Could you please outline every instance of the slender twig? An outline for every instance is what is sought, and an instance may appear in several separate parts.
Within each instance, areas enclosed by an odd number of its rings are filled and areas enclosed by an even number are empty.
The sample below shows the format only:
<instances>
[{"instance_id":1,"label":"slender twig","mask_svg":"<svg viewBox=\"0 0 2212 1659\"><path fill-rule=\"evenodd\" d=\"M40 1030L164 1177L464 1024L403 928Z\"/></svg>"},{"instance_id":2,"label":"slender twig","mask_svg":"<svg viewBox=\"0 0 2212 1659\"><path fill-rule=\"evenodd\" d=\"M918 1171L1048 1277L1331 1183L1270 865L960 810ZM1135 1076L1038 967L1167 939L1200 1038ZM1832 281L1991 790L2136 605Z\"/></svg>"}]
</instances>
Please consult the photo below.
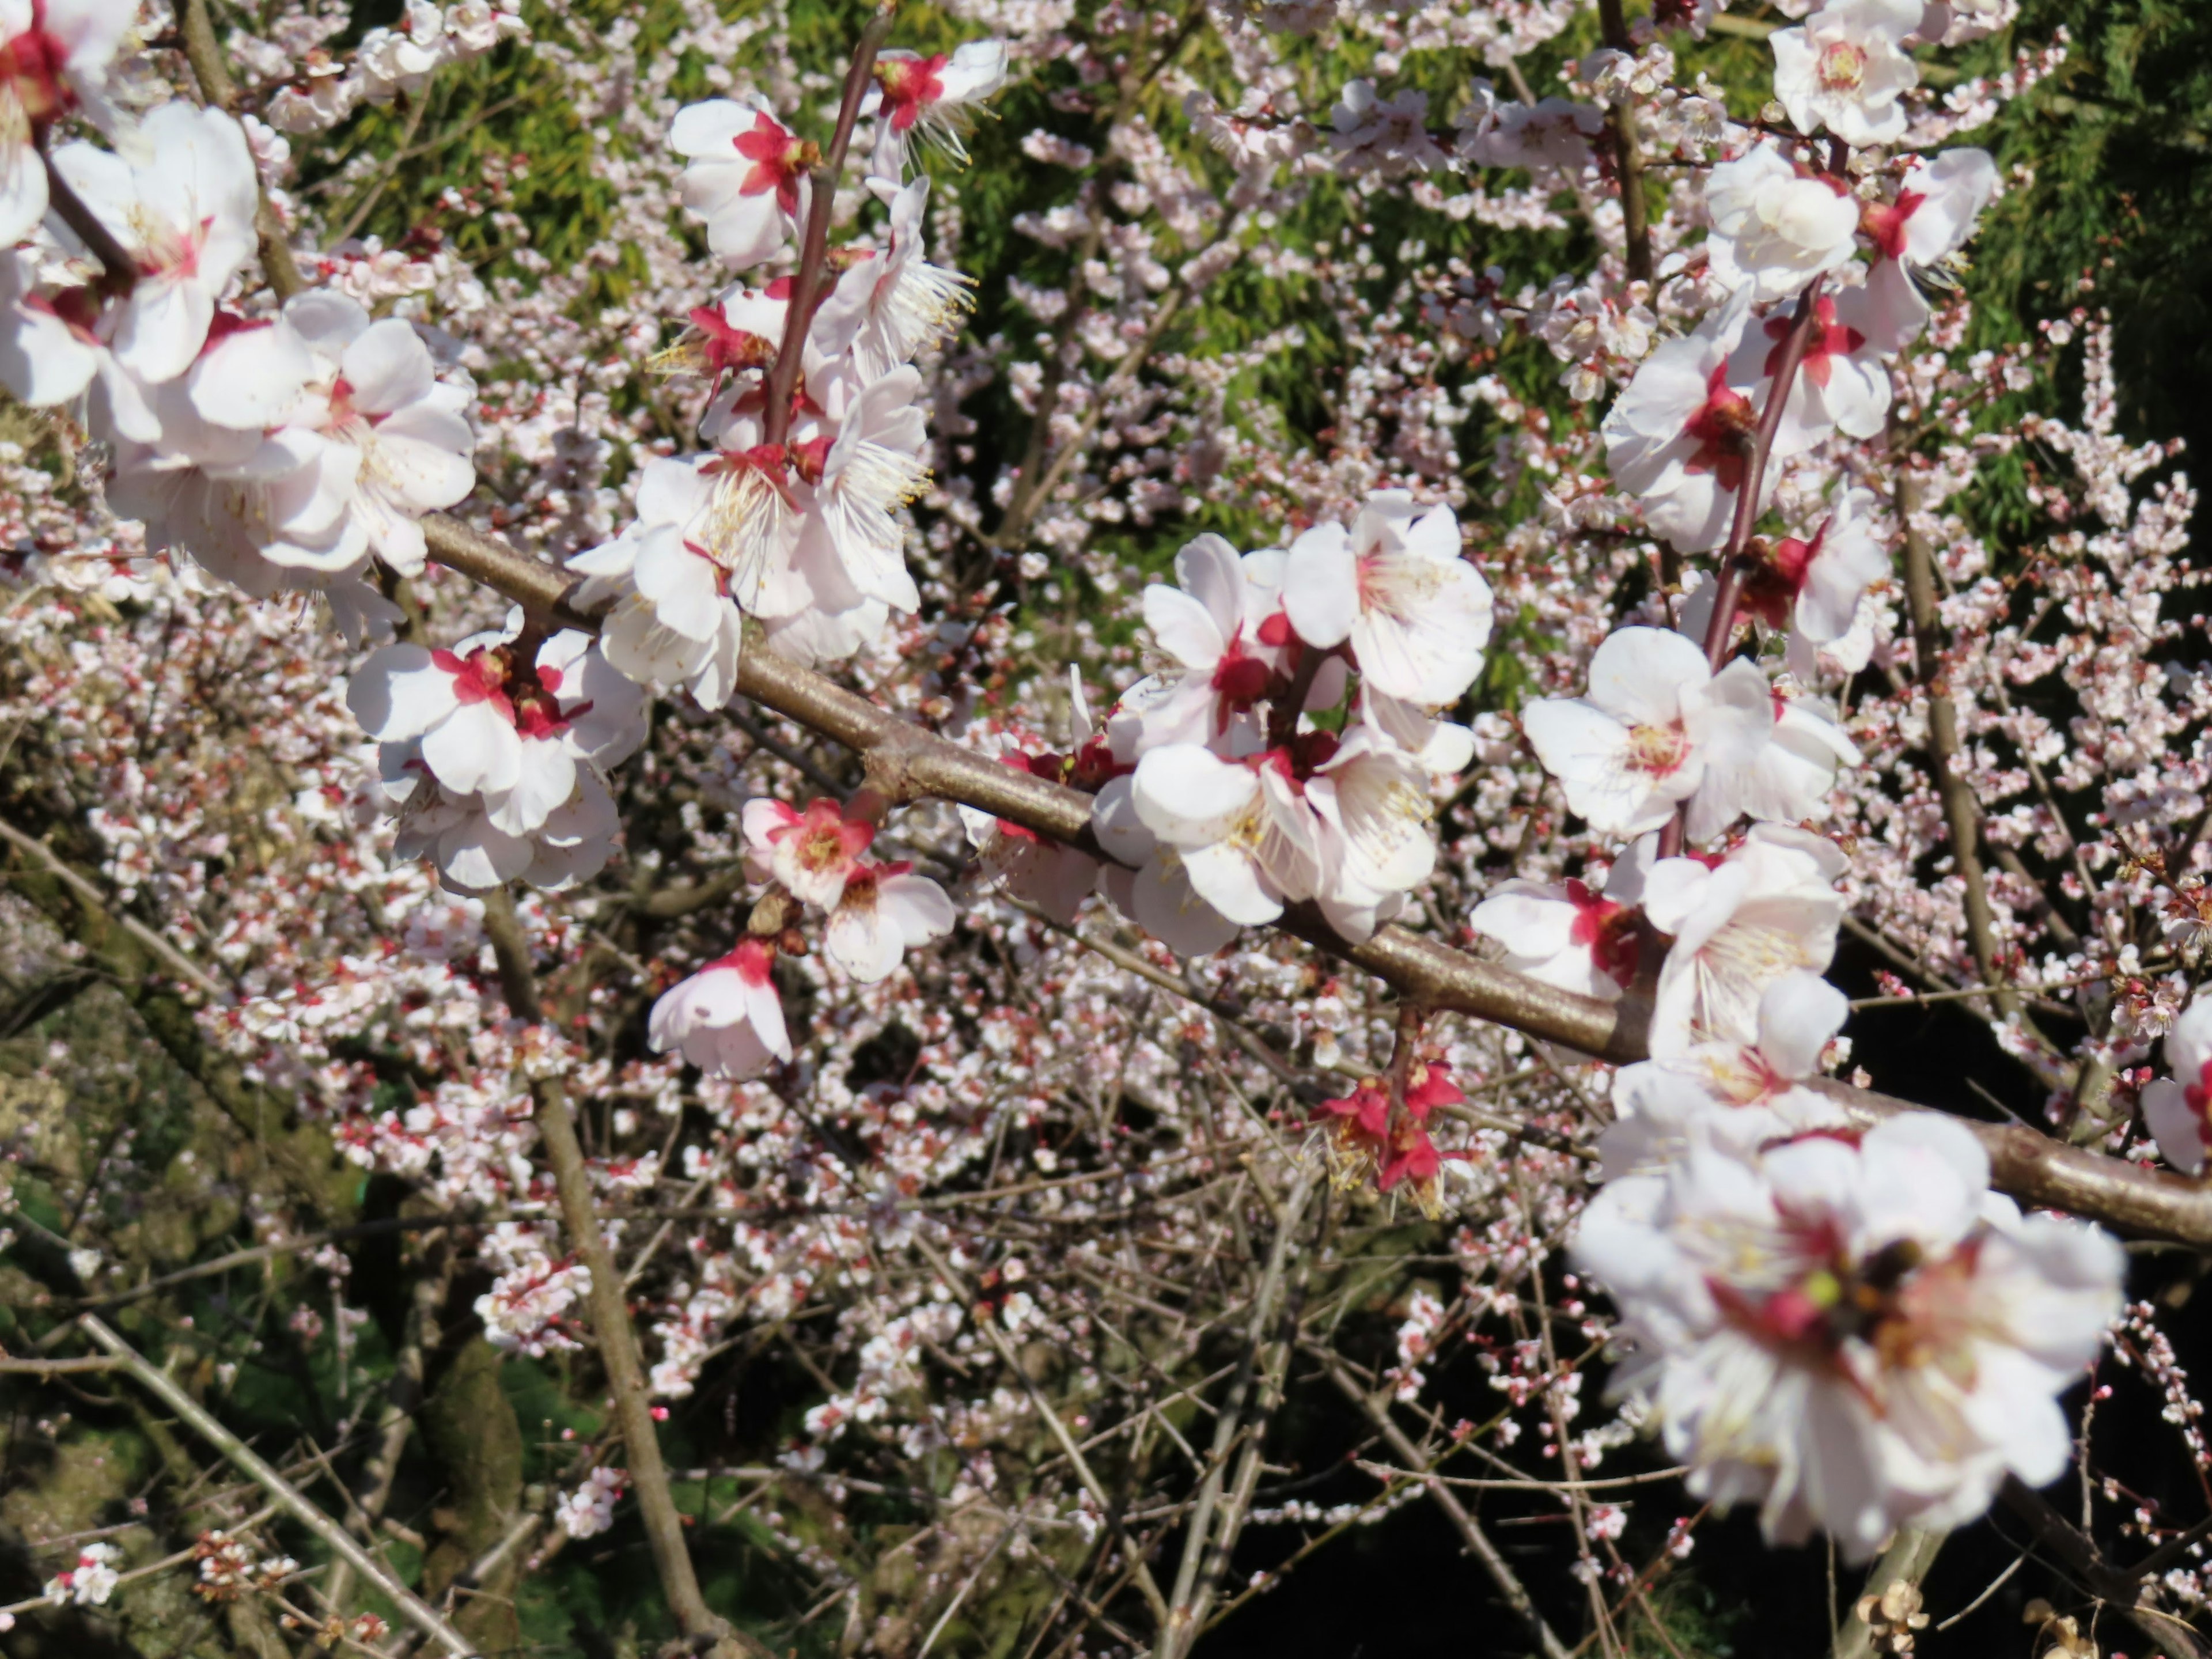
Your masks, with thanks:
<instances>
[{"instance_id":1,"label":"slender twig","mask_svg":"<svg viewBox=\"0 0 2212 1659\"><path fill-rule=\"evenodd\" d=\"M2053 1046L2029 1020L2016 989L2002 984L1986 873L1979 854L1979 809L1965 772L1958 713L1944 670L1933 546L1919 523L1924 485L1908 464L1899 475L1896 507L1904 537L1905 583L1914 641L1917 674L1927 699L1929 758L1951 846L1953 862L1960 878L1969 946L1983 981L1994 988L1989 1000L2002 1018L2015 1021L2047 1062L2034 1068L2050 1082L2072 1084Z\"/></svg>"},{"instance_id":2,"label":"slender twig","mask_svg":"<svg viewBox=\"0 0 2212 1659\"><path fill-rule=\"evenodd\" d=\"M1281 1364L1287 1356L1296 1322L1268 1343L1297 1224L1316 1187L1311 1176L1301 1171L1283 1202L1270 1252L1253 1305L1241 1362L1218 1415L1206 1468L1186 1528L1170 1607L1155 1642L1155 1659L1181 1659L1205 1624L1221 1573L1235 1545L1268 1415L1274 1405ZM1224 1480L1238 1439L1249 1431L1250 1438L1227 1501L1224 1502ZM1257 1422L1248 1425L1245 1415L1255 1376L1262 1374ZM1214 1530L1218 1510L1221 1527Z\"/></svg>"},{"instance_id":3,"label":"slender twig","mask_svg":"<svg viewBox=\"0 0 2212 1659\"><path fill-rule=\"evenodd\" d=\"M860 110L873 70L877 53L889 35L894 14L887 8L878 10L862 33L848 70L830 145L811 173L809 209L800 260L793 279L782 340L769 378L763 434L765 445L783 443L791 423L793 398L800 375L805 340L823 290L830 232L836 191Z\"/></svg>"},{"instance_id":4,"label":"slender twig","mask_svg":"<svg viewBox=\"0 0 2212 1659\"><path fill-rule=\"evenodd\" d=\"M128 915L115 914L114 919L131 938L161 962L178 979L210 997L222 998L223 988L173 944ZM76 896L106 912L110 905L95 885L53 853L46 844L0 819L0 839L36 860L51 875Z\"/></svg>"},{"instance_id":5,"label":"slender twig","mask_svg":"<svg viewBox=\"0 0 2212 1659\"><path fill-rule=\"evenodd\" d=\"M1111 1518L1115 1513L1115 1504L1058 1412L1043 1395L1008 1343L995 1317L979 1316L975 1322L1012 1377L1030 1394L1035 1409L1100 1512ZM1170 1606L1142 1554L1130 1540L1125 1546L1136 1584L1162 1630L1168 1626ZM956 1289L970 1305L974 1304L974 1289L926 1239L916 1234L911 1242L948 1286Z\"/></svg>"},{"instance_id":6,"label":"slender twig","mask_svg":"<svg viewBox=\"0 0 2212 1659\"><path fill-rule=\"evenodd\" d=\"M404 1619L459 1659L467 1659L475 1650L471 1644L369 1553L342 1527L299 1492L274 1468L209 1413L169 1376L148 1362L123 1338L92 1314L78 1316L76 1325L137 1382L276 1500L283 1509L392 1602Z\"/></svg>"},{"instance_id":7,"label":"slender twig","mask_svg":"<svg viewBox=\"0 0 2212 1659\"><path fill-rule=\"evenodd\" d=\"M730 1641L757 1659L769 1659L766 1647L730 1627L708 1607L684 1539L683 1520L670 1487L620 1272L599 1224L588 1170L563 1085L558 1077L545 1077L533 1084L536 1124L553 1173L567 1241L588 1273L591 1322L624 1446L627 1468L664 1595L684 1636L696 1642ZM501 888L484 899L484 933L493 946L502 989L514 1017L535 1025L544 1016L528 945L509 895Z\"/></svg>"},{"instance_id":8,"label":"slender twig","mask_svg":"<svg viewBox=\"0 0 2212 1659\"><path fill-rule=\"evenodd\" d=\"M215 32L208 0L189 0L180 23L186 58L204 103L228 113L237 113L238 95ZM260 194L256 224L264 275L280 302L300 292L304 285L283 225L264 189Z\"/></svg>"},{"instance_id":9,"label":"slender twig","mask_svg":"<svg viewBox=\"0 0 2212 1659\"><path fill-rule=\"evenodd\" d=\"M1640 137L1632 93L1624 88L1622 99L1611 111L1609 121L1622 205L1626 270L1632 281L1651 282L1654 271ZM1598 0L1601 27L1607 46L1634 57L1635 50L1620 0Z\"/></svg>"},{"instance_id":10,"label":"slender twig","mask_svg":"<svg viewBox=\"0 0 2212 1659\"><path fill-rule=\"evenodd\" d=\"M1548 1659L1567 1659L1569 1649L1550 1626L1504 1557L1448 1486L1433 1477L1427 1460L1390 1415L1387 1405L1361 1388L1331 1348L1308 1343L1305 1348L1322 1364L1338 1390L1366 1417L1413 1477L1420 1482L1487 1574L1494 1586Z\"/></svg>"}]
</instances>

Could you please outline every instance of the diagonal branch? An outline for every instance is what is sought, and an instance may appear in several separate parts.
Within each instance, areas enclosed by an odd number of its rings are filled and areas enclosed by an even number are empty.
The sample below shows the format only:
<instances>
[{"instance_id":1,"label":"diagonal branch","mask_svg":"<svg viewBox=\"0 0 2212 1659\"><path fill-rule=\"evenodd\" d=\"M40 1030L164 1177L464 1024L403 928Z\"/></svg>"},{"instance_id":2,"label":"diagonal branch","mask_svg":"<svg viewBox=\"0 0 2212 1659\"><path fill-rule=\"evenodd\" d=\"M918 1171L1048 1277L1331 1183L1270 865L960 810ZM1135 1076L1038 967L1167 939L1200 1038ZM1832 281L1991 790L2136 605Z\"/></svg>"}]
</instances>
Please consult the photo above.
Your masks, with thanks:
<instances>
[{"instance_id":1,"label":"diagonal branch","mask_svg":"<svg viewBox=\"0 0 2212 1659\"><path fill-rule=\"evenodd\" d=\"M1414 1480L1420 1481L1487 1573L1497 1589L1539 1645L1546 1659L1566 1659L1570 1650L1545 1619L1508 1561L1449 1486L1434 1476L1419 1449L1390 1415L1387 1405L1370 1395L1348 1372L1333 1350L1309 1343L1308 1351L1324 1365L1333 1383L1368 1419Z\"/></svg>"},{"instance_id":2,"label":"diagonal branch","mask_svg":"<svg viewBox=\"0 0 2212 1659\"><path fill-rule=\"evenodd\" d=\"M896 802L933 797L967 804L1103 857L1090 831L1091 795L1012 769L921 728L756 644L744 651L738 685L742 694L863 755L871 784ZM1557 989L1393 925L1359 945L1341 939L1312 905L1292 906L1277 925L1322 951L1363 969L1434 1010L1468 1014L1606 1060L1624 1064L1646 1057L1646 1008L1634 1002L1611 1005ZM2177 1176L2068 1146L2019 1127L1969 1122L1991 1160L1996 1185L2029 1204L2067 1210L2134 1232L2212 1248L2212 1191ZM556 568L526 557L441 514L422 521L433 557L559 624L595 632L599 623L567 599L577 580ZM1826 1080L1818 1086L1869 1120L1923 1107Z\"/></svg>"},{"instance_id":3,"label":"diagonal branch","mask_svg":"<svg viewBox=\"0 0 2212 1659\"><path fill-rule=\"evenodd\" d=\"M112 1329L88 1313L77 1319L78 1328L121 1369L273 1497L283 1508L394 1604L403 1617L458 1659L465 1659L475 1651L471 1644L288 1480L198 1402L168 1375L151 1364Z\"/></svg>"}]
</instances>

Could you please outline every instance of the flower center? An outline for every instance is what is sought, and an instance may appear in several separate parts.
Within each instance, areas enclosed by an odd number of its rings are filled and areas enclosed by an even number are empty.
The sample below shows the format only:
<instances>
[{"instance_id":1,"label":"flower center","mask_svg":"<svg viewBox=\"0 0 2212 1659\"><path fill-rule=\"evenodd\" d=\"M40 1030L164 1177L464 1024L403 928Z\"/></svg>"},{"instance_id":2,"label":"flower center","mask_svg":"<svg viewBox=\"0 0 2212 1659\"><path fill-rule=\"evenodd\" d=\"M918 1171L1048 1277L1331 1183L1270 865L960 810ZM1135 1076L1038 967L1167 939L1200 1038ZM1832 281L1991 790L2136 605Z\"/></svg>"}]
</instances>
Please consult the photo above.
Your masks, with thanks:
<instances>
[{"instance_id":1,"label":"flower center","mask_svg":"<svg viewBox=\"0 0 2212 1659\"><path fill-rule=\"evenodd\" d=\"M940 72L949 60L943 54L931 57L878 60L874 70L894 131L904 132L912 127L924 108L944 95Z\"/></svg>"},{"instance_id":2,"label":"flower center","mask_svg":"<svg viewBox=\"0 0 2212 1659\"><path fill-rule=\"evenodd\" d=\"M1681 727L1638 725L1630 728L1626 762L1630 769L1663 778L1677 771L1688 757L1692 745Z\"/></svg>"},{"instance_id":3,"label":"flower center","mask_svg":"<svg viewBox=\"0 0 2212 1659\"><path fill-rule=\"evenodd\" d=\"M1686 465L1691 473L1711 473L1723 489L1734 493L1742 488L1759 418L1748 398L1727 386L1725 362L1714 369L1709 380L1707 399L1684 426L1684 435L1695 441L1696 448Z\"/></svg>"},{"instance_id":4,"label":"flower center","mask_svg":"<svg viewBox=\"0 0 2212 1659\"><path fill-rule=\"evenodd\" d=\"M1832 92L1857 91L1864 83L1868 56L1863 48L1849 40L1832 41L1822 49L1818 60L1818 73L1823 88Z\"/></svg>"}]
</instances>

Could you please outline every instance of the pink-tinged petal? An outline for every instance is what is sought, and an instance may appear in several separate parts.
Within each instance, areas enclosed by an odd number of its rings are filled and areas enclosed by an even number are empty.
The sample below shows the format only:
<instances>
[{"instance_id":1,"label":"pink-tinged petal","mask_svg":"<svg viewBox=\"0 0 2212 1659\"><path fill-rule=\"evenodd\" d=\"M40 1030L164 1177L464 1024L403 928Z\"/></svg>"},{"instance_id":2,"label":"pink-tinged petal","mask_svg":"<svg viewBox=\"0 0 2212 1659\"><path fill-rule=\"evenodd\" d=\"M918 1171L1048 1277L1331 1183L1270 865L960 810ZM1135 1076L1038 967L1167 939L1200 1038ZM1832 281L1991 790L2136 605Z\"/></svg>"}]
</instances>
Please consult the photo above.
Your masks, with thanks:
<instances>
[{"instance_id":1,"label":"pink-tinged petal","mask_svg":"<svg viewBox=\"0 0 2212 1659\"><path fill-rule=\"evenodd\" d=\"M1161 839L1175 846L1200 846L1219 840L1253 805L1260 787L1250 769L1224 762L1196 744L1176 744L1151 750L1139 763L1134 776L1133 800L1139 818Z\"/></svg>"},{"instance_id":2,"label":"pink-tinged petal","mask_svg":"<svg viewBox=\"0 0 2212 1659\"><path fill-rule=\"evenodd\" d=\"M1469 927L1498 940L1512 956L1533 958L1548 957L1565 951L1572 940L1577 909L1557 890L1516 882L1479 903L1468 915Z\"/></svg>"},{"instance_id":3,"label":"pink-tinged petal","mask_svg":"<svg viewBox=\"0 0 2212 1659\"><path fill-rule=\"evenodd\" d=\"M2165 1042L2164 1055L2168 1068L2186 1085L2195 1084L2202 1076L2208 1064L2212 1064L2212 997L2199 997L2177 1018Z\"/></svg>"},{"instance_id":4,"label":"pink-tinged petal","mask_svg":"<svg viewBox=\"0 0 2212 1659\"><path fill-rule=\"evenodd\" d=\"M750 103L717 99L681 107L672 124L669 143L675 153L689 157L735 157L735 140L753 131L760 111Z\"/></svg>"},{"instance_id":5,"label":"pink-tinged petal","mask_svg":"<svg viewBox=\"0 0 2212 1659\"><path fill-rule=\"evenodd\" d=\"M389 414L428 396L435 382L434 366L428 349L410 323L400 318L387 318L373 323L345 347L340 368L356 408L370 415Z\"/></svg>"},{"instance_id":6,"label":"pink-tinged petal","mask_svg":"<svg viewBox=\"0 0 2212 1659\"><path fill-rule=\"evenodd\" d=\"M466 893L486 892L519 877L530 866L533 850L529 839L501 834L479 815L471 814L464 822L444 831L438 839L437 862L447 885Z\"/></svg>"},{"instance_id":7,"label":"pink-tinged petal","mask_svg":"<svg viewBox=\"0 0 2212 1659\"><path fill-rule=\"evenodd\" d=\"M166 275L143 276L120 307L118 323L111 343L119 363L143 380L156 384L178 378L191 366L206 337L215 308L208 289L199 283Z\"/></svg>"},{"instance_id":8,"label":"pink-tinged petal","mask_svg":"<svg viewBox=\"0 0 2212 1659\"><path fill-rule=\"evenodd\" d=\"M517 780L511 787L496 794L487 792L488 813L495 827L509 835L526 835L539 828L556 810L566 804L576 787L576 759L562 742L554 738L537 738L521 742Z\"/></svg>"},{"instance_id":9,"label":"pink-tinged petal","mask_svg":"<svg viewBox=\"0 0 2212 1659\"><path fill-rule=\"evenodd\" d=\"M877 982L889 976L900 964L903 946L897 929L874 903L847 903L841 905L831 915L825 929L825 944L831 956L853 977L865 983Z\"/></svg>"},{"instance_id":10,"label":"pink-tinged petal","mask_svg":"<svg viewBox=\"0 0 2212 1659\"><path fill-rule=\"evenodd\" d=\"M1848 1017L1849 1003L1842 992L1815 974L1796 970L1780 978L1761 995L1759 1020L1759 1049L1779 1075L1794 1079L1810 1076L1817 1068L1820 1054Z\"/></svg>"},{"instance_id":11,"label":"pink-tinged petal","mask_svg":"<svg viewBox=\"0 0 2212 1659\"><path fill-rule=\"evenodd\" d=\"M950 897L936 882L918 875L902 874L878 878L878 910L896 926L907 949L918 948L951 933L958 916Z\"/></svg>"},{"instance_id":12,"label":"pink-tinged petal","mask_svg":"<svg viewBox=\"0 0 2212 1659\"><path fill-rule=\"evenodd\" d=\"M637 509L641 523L648 529L662 524L686 527L712 504L714 484L695 463L658 457L647 463L638 487Z\"/></svg>"},{"instance_id":13,"label":"pink-tinged petal","mask_svg":"<svg viewBox=\"0 0 2212 1659\"><path fill-rule=\"evenodd\" d=\"M459 706L453 714L422 735L422 757L442 785L457 793L495 793L512 788L520 777L522 744L512 724L487 701Z\"/></svg>"},{"instance_id":14,"label":"pink-tinged petal","mask_svg":"<svg viewBox=\"0 0 2212 1659\"><path fill-rule=\"evenodd\" d=\"M330 289L318 289L298 295L286 303L283 314L286 322L321 356L334 365L342 360L347 347L372 325L369 313L356 300Z\"/></svg>"},{"instance_id":15,"label":"pink-tinged petal","mask_svg":"<svg viewBox=\"0 0 2212 1659\"><path fill-rule=\"evenodd\" d=\"M1290 547L1283 574L1282 605L1293 628L1309 646L1330 647L1346 640L1361 611L1358 564L1344 527L1328 524L1303 534Z\"/></svg>"},{"instance_id":16,"label":"pink-tinged petal","mask_svg":"<svg viewBox=\"0 0 2212 1659\"><path fill-rule=\"evenodd\" d=\"M417 403L389 416L375 426L371 446L376 454L374 470L385 489L418 513L457 506L474 488L474 434L465 420L452 412Z\"/></svg>"},{"instance_id":17,"label":"pink-tinged petal","mask_svg":"<svg viewBox=\"0 0 2212 1659\"><path fill-rule=\"evenodd\" d=\"M25 139L0 139L0 246L10 246L31 234L45 216L48 204L47 180L44 164L33 145Z\"/></svg>"},{"instance_id":18,"label":"pink-tinged petal","mask_svg":"<svg viewBox=\"0 0 2212 1659\"><path fill-rule=\"evenodd\" d=\"M1178 587L1207 611L1218 635L1224 641L1235 634L1243 618L1242 603L1244 580L1240 558L1236 550L1220 536L1208 533L1185 544L1176 555L1175 565Z\"/></svg>"},{"instance_id":19,"label":"pink-tinged petal","mask_svg":"<svg viewBox=\"0 0 2212 1659\"><path fill-rule=\"evenodd\" d=\"M1224 842L1186 849L1181 860L1193 890L1223 917L1243 925L1261 925L1276 920L1283 911L1280 900L1263 881L1258 866L1244 851Z\"/></svg>"},{"instance_id":20,"label":"pink-tinged petal","mask_svg":"<svg viewBox=\"0 0 2212 1659\"><path fill-rule=\"evenodd\" d=\"M226 428L258 432L280 424L291 411L316 368L315 358L305 342L289 325L279 324L237 329L203 351L187 376L187 388L193 408L203 419Z\"/></svg>"},{"instance_id":21,"label":"pink-tinged petal","mask_svg":"<svg viewBox=\"0 0 2212 1659\"><path fill-rule=\"evenodd\" d=\"M68 326L52 315L18 309L11 313L12 327L0 329L0 383L21 403L33 407L46 407L66 402L84 392L101 363L101 351L79 339Z\"/></svg>"},{"instance_id":22,"label":"pink-tinged petal","mask_svg":"<svg viewBox=\"0 0 2212 1659\"><path fill-rule=\"evenodd\" d=\"M750 1024L768 1049L781 1060L789 1061L793 1052L787 1030L783 1009L771 977L763 976L758 982L747 985L747 1007Z\"/></svg>"}]
</instances>

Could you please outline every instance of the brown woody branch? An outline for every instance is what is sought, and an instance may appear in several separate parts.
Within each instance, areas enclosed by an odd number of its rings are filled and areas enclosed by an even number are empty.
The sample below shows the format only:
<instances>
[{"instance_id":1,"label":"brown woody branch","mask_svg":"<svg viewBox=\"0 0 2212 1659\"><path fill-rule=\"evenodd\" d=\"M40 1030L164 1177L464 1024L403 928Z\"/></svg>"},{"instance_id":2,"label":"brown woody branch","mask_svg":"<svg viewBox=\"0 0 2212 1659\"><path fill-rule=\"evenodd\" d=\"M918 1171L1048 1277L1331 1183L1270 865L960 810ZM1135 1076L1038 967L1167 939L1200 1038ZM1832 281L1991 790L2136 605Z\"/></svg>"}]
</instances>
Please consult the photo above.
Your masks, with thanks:
<instances>
[{"instance_id":1,"label":"brown woody branch","mask_svg":"<svg viewBox=\"0 0 2212 1659\"><path fill-rule=\"evenodd\" d=\"M685 1638L699 1649L768 1659L766 1648L729 1626L708 1608L690 1556L653 1419L647 1385L620 1272L599 1224L586 1164L561 1079L546 1076L533 1084L534 1119L554 1174L564 1231L590 1279L589 1307L595 1344L599 1351L625 1452L626 1464L664 1595ZM544 1018L528 945L510 897L502 888L484 901L484 932L494 948L503 993L515 1018L536 1024Z\"/></svg>"},{"instance_id":2,"label":"brown woody branch","mask_svg":"<svg viewBox=\"0 0 2212 1659\"><path fill-rule=\"evenodd\" d=\"M738 678L740 693L861 754L871 784L898 802L933 797L963 803L1103 856L1090 832L1090 795L1004 766L922 729L754 643L746 648ZM1647 1008L1634 1000L1613 1005L1565 992L1393 925L1359 945L1341 939L1312 905L1292 905L1278 925L1328 954L1362 968L1427 1007L1477 1017L1616 1064L1645 1059ZM2068 1146L2018 1126L1969 1123L1990 1158L1996 1186L2030 1205L2069 1210L2130 1232L2212 1249L2212 1191L2180 1176ZM599 621L568 601L575 580L440 514L423 520L432 557L561 625L596 631ZM1871 1121L1920 1106L1831 1081L1820 1086Z\"/></svg>"},{"instance_id":3,"label":"brown woody branch","mask_svg":"<svg viewBox=\"0 0 2212 1659\"><path fill-rule=\"evenodd\" d=\"M1643 157L1633 94L1625 96L1610 114L1608 125L1613 143L1623 212L1626 270L1632 281L1651 282L1654 271ZM1633 57L1635 49L1625 18L1621 0L1598 0L1602 35L1607 46Z\"/></svg>"}]
</instances>

